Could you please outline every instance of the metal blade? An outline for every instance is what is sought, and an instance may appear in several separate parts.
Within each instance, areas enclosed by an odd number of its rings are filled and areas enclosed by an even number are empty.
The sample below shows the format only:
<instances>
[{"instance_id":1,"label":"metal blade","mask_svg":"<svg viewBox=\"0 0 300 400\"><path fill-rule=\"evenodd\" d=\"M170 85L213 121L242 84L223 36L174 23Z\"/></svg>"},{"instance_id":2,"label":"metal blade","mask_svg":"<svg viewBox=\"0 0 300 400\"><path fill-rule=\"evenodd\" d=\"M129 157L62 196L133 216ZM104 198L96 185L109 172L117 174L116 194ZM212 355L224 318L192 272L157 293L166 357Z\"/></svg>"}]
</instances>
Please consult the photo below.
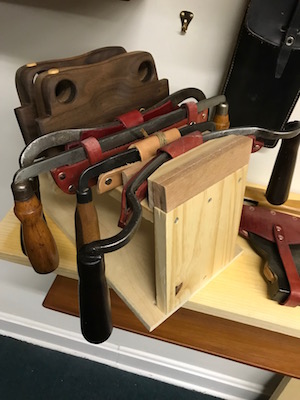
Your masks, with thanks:
<instances>
[{"instance_id":1,"label":"metal blade","mask_svg":"<svg viewBox=\"0 0 300 400\"><path fill-rule=\"evenodd\" d=\"M17 183L36 176L44 172L47 172L53 169L63 166L67 165L71 165L86 159L86 155L85 150L81 147L67 151L61 153L52 157L42 159L38 161L27 167L19 169L16 173L14 177L14 182Z\"/></svg>"}]
</instances>

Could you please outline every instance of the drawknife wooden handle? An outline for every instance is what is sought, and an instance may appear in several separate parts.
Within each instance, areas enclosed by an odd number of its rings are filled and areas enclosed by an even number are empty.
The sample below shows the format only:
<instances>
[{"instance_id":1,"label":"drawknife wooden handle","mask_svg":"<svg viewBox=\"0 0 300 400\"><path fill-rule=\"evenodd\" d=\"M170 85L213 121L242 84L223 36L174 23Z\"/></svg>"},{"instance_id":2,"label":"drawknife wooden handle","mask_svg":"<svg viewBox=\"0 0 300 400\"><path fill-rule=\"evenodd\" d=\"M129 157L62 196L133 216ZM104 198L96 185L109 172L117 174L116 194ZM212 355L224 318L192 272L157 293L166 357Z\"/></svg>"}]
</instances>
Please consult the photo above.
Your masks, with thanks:
<instances>
[{"instance_id":1,"label":"drawknife wooden handle","mask_svg":"<svg viewBox=\"0 0 300 400\"><path fill-rule=\"evenodd\" d=\"M15 197L15 205L14 210L15 214L22 224L23 242L28 257L32 266L37 273L44 274L52 272L58 267L59 259L57 247L52 235L43 216L43 212L41 202L34 193L27 192L22 196L18 196L18 191L13 189Z\"/></svg>"},{"instance_id":2,"label":"drawknife wooden handle","mask_svg":"<svg viewBox=\"0 0 300 400\"><path fill-rule=\"evenodd\" d=\"M288 198L295 168L300 140L300 135L299 135L291 139L282 140L281 146L278 153L273 169L272 173L266 192L266 197L269 203L276 205L280 205L284 203Z\"/></svg>"},{"instance_id":3,"label":"drawknife wooden handle","mask_svg":"<svg viewBox=\"0 0 300 400\"><path fill-rule=\"evenodd\" d=\"M98 256L100 257L88 258L81 250L83 245L100 239L100 234L99 229L97 212L92 201L84 204L77 204L75 216L77 255L77 264L79 280L79 301L81 328L82 333L85 339L92 343L102 343L109 337L112 331L111 310L110 297L105 275L104 254Z\"/></svg>"}]
</instances>

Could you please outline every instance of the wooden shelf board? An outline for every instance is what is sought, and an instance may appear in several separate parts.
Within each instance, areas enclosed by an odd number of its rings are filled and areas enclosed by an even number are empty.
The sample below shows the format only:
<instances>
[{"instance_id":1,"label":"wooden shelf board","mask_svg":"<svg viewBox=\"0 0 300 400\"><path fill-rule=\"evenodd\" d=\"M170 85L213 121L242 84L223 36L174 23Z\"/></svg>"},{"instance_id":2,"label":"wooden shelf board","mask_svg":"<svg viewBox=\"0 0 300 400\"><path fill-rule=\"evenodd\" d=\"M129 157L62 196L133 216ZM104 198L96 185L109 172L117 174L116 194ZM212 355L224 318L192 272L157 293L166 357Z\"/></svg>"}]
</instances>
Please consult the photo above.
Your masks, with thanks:
<instances>
[{"instance_id":1,"label":"wooden shelf board","mask_svg":"<svg viewBox=\"0 0 300 400\"><path fill-rule=\"evenodd\" d=\"M243 250L242 254L187 302L183 307L191 310L200 312L284 334L300 338L300 307L291 308L282 306L267 298L267 286L261 275L262 260L249 246L244 239L238 237L238 243ZM0 258L24 265L29 265L27 258L23 255L19 242L19 223L11 210L0 223L1 238L0 243ZM71 241L65 236L48 216L47 221L57 243L60 256L60 264L56 274L77 279L75 247ZM144 295L146 301L154 301L154 293ZM158 310L162 315L164 321L167 317Z\"/></svg>"},{"instance_id":2,"label":"wooden shelf board","mask_svg":"<svg viewBox=\"0 0 300 400\"><path fill-rule=\"evenodd\" d=\"M115 293L111 290L112 315L114 327L153 338L186 347L243 363L293 377L300 378L300 339L263 329L198 312L181 308L152 332L148 332L142 324ZM57 276L44 301L44 307L76 316L79 316L77 280Z\"/></svg>"},{"instance_id":3,"label":"wooden shelf board","mask_svg":"<svg viewBox=\"0 0 300 400\"><path fill-rule=\"evenodd\" d=\"M113 322L115 327L212 354L294 377L300 378L300 308L290 308L281 306L267 298L266 285L260 274L261 260L242 238L237 241L244 249L243 254L193 297L185 305L153 331L149 332L115 293L111 290ZM49 226L56 240L60 255L60 266L57 271L58 275L44 302L45 307L78 316L77 280L75 246L49 218L47 218ZM19 224L12 209L0 223L1 238L0 243L0 258L24 265L29 265L27 258L22 253L19 241ZM299 209L300 194L286 204L296 215ZM258 188L262 196L262 190Z\"/></svg>"}]
</instances>

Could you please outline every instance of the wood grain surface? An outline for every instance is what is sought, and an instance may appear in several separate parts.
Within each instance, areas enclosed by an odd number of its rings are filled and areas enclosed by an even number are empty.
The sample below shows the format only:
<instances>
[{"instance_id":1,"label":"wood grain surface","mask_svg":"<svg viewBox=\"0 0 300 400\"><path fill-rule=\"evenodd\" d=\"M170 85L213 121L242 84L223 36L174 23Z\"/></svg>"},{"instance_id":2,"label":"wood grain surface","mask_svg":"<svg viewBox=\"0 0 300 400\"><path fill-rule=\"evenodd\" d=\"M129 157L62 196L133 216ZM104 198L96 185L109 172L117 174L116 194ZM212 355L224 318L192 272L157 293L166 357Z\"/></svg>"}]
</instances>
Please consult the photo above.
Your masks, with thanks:
<instances>
[{"instance_id":1,"label":"wood grain surface","mask_svg":"<svg viewBox=\"0 0 300 400\"><path fill-rule=\"evenodd\" d=\"M246 165L248 165L251 152L252 143L251 139L241 136L237 137L233 135L214 140L211 140L164 164L151 175L148 180L148 199L150 208L157 207L167 213L187 201Z\"/></svg>"},{"instance_id":2,"label":"wood grain surface","mask_svg":"<svg viewBox=\"0 0 300 400\"><path fill-rule=\"evenodd\" d=\"M122 54L101 62L88 65L49 70L40 74L36 80L34 88L34 96L36 100L37 112L39 116L37 121L41 134L63 129L89 127L94 127L100 124L114 120L119 115L135 109L148 108L165 98L169 94L168 79L158 79L156 69L153 58L149 52L131 52Z\"/></svg>"},{"instance_id":3,"label":"wood grain surface","mask_svg":"<svg viewBox=\"0 0 300 400\"><path fill-rule=\"evenodd\" d=\"M142 324L115 293L111 290L112 313L113 323L115 327L164 341L229 359L282 374L300 378L300 339L244 324L185 309L180 309L150 334ZM48 308L73 315L78 317L77 280L57 276L44 301L43 305Z\"/></svg>"}]
</instances>

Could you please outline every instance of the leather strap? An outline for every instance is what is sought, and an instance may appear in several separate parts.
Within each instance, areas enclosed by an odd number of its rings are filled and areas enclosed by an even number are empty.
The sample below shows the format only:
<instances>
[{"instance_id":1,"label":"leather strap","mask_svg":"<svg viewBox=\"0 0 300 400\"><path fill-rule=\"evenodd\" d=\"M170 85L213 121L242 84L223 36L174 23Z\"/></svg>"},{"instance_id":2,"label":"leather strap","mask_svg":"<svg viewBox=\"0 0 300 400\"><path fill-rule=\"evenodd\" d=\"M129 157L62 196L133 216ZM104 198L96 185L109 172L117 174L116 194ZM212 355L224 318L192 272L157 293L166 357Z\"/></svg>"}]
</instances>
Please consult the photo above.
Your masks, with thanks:
<instances>
[{"instance_id":1,"label":"leather strap","mask_svg":"<svg viewBox=\"0 0 300 400\"><path fill-rule=\"evenodd\" d=\"M195 131L184 136L158 149L158 152L166 152L173 158L178 156L203 143L203 136L199 131ZM126 195L126 191L128 187L136 177L140 174L143 169L148 167L148 164L152 162L152 158L148 163L143 166L139 171L134 174L131 178L123 187L121 201L121 212L119 221L118 226L124 228L132 211L127 207ZM148 182L146 179L140 186L136 192L136 195L139 200L140 201L146 197L148 188Z\"/></svg>"},{"instance_id":2,"label":"leather strap","mask_svg":"<svg viewBox=\"0 0 300 400\"><path fill-rule=\"evenodd\" d=\"M186 107L187 111L187 124L196 123L197 121L198 115L198 111L197 104L194 102L188 102L183 105Z\"/></svg>"},{"instance_id":3,"label":"leather strap","mask_svg":"<svg viewBox=\"0 0 300 400\"><path fill-rule=\"evenodd\" d=\"M250 232L255 234L258 236L276 244L280 258L282 262L289 285L290 294L283 304L285 305L294 307L300 305L300 279L289 244L300 244L300 219L297 217L262 207L256 206L258 207L244 205L243 208L240 226L240 235L246 238Z\"/></svg>"},{"instance_id":4,"label":"leather strap","mask_svg":"<svg viewBox=\"0 0 300 400\"><path fill-rule=\"evenodd\" d=\"M274 242L273 226L278 224L285 228L285 233L287 244L300 244L300 220L298 217L259 206L255 207L253 206L243 205L240 229L243 230L254 233L259 236L270 241Z\"/></svg>"},{"instance_id":5,"label":"leather strap","mask_svg":"<svg viewBox=\"0 0 300 400\"><path fill-rule=\"evenodd\" d=\"M141 112L137 110L133 110L129 112L128 112L117 117L116 119L120 121L125 128L130 128L138 125L143 123L145 121Z\"/></svg>"},{"instance_id":6,"label":"leather strap","mask_svg":"<svg viewBox=\"0 0 300 400\"><path fill-rule=\"evenodd\" d=\"M116 124L110 125L111 124L104 125L100 128L90 129L81 133L81 140L93 135L95 138L100 139L109 135L123 130L129 128L139 125L152 119L169 113L180 107L173 105L171 101L167 101L167 102L157 107L149 109L142 113L138 110L133 110L119 116L115 118L115 120L121 122Z\"/></svg>"},{"instance_id":7,"label":"leather strap","mask_svg":"<svg viewBox=\"0 0 300 400\"><path fill-rule=\"evenodd\" d=\"M145 165L130 178L127 183L123 185L123 188L121 196L121 210L118 225L120 228L124 228L126 225L131 214L132 214L132 210L129 208L127 206L126 192L129 186L140 173L143 168L147 167L148 163ZM148 188L148 182L146 179L139 187L135 193L135 194L137 198L140 202L147 196ZM152 159L148 162L151 163Z\"/></svg>"},{"instance_id":8,"label":"leather strap","mask_svg":"<svg viewBox=\"0 0 300 400\"><path fill-rule=\"evenodd\" d=\"M294 49L296 42L298 34L299 36L300 13L300 2L298 0L297 5L285 35L284 39L280 48L280 51L278 56L277 61L275 76L278 80L282 75L289 59L291 51Z\"/></svg>"},{"instance_id":9,"label":"leather strap","mask_svg":"<svg viewBox=\"0 0 300 400\"><path fill-rule=\"evenodd\" d=\"M100 144L98 140L92 136L91 137L84 139L81 143L85 151L90 164L91 165L95 164L101 160L102 158L102 150Z\"/></svg>"},{"instance_id":10,"label":"leather strap","mask_svg":"<svg viewBox=\"0 0 300 400\"><path fill-rule=\"evenodd\" d=\"M300 305L300 278L295 264L293 258L289 245L286 239L285 231L281 225L274 225L273 228L274 237L286 274L289 283L290 289L290 294L284 303L285 306L289 306L294 307Z\"/></svg>"},{"instance_id":11,"label":"leather strap","mask_svg":"<svg viewBox=\"0 0 300 400\"><path fill-rule=\"evenodd\" d=\"M187 134L189 135L184 136L173 142L166 145L166 146L162 147L157 151L161 152L165 152L169 154L172 158L174 158L194 148L203 143L203 136L200 131L196 131L194 132Z\"/></svg>"},{"instance_id":12,"label":"leather strap","mask_svg":"<svg viewBox=\"0 0 300 400\"><path fill-rule=\"evenodd\" d=\"M133 148L137 148L140 154L141 160L144 161L148 160L156 155L157 150L163 146L181 137L180 131L175 128L163 132L161 131L154 134L144 139L134 143L128 147L129 149Z\"/></svg>"}]
</instances>

